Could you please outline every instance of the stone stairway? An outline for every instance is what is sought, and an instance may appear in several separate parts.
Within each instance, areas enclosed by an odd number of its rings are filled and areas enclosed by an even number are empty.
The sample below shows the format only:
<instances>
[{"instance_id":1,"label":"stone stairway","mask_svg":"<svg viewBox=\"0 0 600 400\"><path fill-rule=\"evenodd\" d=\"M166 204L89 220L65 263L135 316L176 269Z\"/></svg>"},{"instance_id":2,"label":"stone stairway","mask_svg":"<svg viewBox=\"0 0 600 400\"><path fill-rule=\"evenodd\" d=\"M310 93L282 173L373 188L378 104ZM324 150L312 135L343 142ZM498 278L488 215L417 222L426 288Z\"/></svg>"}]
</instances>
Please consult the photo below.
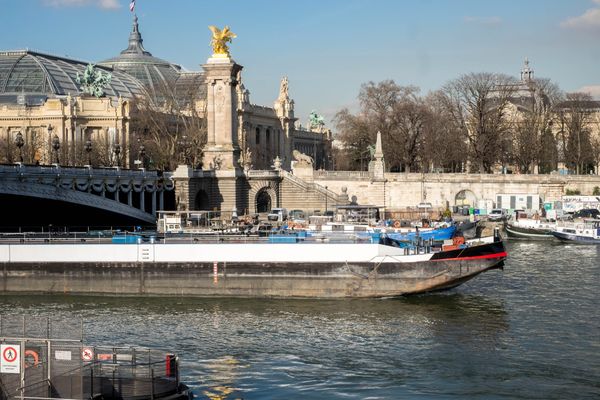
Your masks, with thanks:
<instances>
[{"instance_id":1,"label":"stone stairway","mask_svg":"<svg viewBox=\"0 0 600 400\"><path fill-rule=\"evenodd\" d=\"M282 180L280 186L280 191L281 201L289 210L294 209L300 209L310 214L315 210L324 212L326 208L330 210L334 209L335 205L342 204L340 197L338 194L320 185L314 183L310 183L303 180L286 171L281 171Z\"/></svg>"}]
</instances>

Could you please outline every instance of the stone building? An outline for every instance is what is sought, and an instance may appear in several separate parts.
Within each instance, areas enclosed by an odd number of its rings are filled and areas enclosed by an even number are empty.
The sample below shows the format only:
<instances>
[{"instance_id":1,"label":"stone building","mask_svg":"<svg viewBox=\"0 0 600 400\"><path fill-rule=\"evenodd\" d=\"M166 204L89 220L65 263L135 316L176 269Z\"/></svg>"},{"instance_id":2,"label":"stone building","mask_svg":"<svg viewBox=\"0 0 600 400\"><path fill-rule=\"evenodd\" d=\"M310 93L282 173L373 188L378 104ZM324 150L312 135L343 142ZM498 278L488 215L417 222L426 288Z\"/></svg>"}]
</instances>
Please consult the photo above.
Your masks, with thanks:
<instances>
[{"instance_id":1,"label":"stone building","mask_svg":"<svg viewBox=\"0 0 600 400\"><path fill-rule=\"evenodd\" d=\"M197 110L202 118L207 118L207 98L206 71L185 71L178 65L155 57L144 48L137 17L134 17L127 48L115 57L97 63L96 70L112 74L112 79L104 89L104 96L96 97L85 94L77 80L77 75L83 75L89 63L27 50L0 52L0 162L16 162L22 158L25 163L47 164L58 160L65 165L83 165L92 160L94 165L118 165L131 168L138 155L132 149L136 112L136 100L141 98L150 99L154 107L161 109L167 101L174 100L182 109ZM236 158L233 163L256 169L269 169L277 157L283 167L290 168L293 150L300 150L313 157L317 168L328 168L331 164L331 131L322 127L307 129L299 128L294 112L294 102L289 95L286 77L282 82L280 93L272 106L251 104L249 90L243 85L241 67L232 78L240 82L232 94L236 103ZM205 156L204 169L219 167L212 157Z\"/></svg>"}]
</instances>

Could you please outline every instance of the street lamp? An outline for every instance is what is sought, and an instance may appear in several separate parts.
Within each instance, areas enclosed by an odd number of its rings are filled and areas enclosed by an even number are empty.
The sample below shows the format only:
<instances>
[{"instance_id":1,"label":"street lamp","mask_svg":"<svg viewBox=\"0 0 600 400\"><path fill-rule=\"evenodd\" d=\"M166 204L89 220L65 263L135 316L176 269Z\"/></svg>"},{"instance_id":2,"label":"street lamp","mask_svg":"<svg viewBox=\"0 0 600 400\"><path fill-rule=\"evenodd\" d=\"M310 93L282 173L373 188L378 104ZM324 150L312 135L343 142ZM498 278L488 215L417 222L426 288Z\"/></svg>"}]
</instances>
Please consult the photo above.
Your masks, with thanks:
<instances>
[{"instance_id":1,"label":"street lamp","mask_svg":"<svg viewBox=\"0 0 600 400\"><path fill-rule=\"evenodd\" d=\"M119 143L115 143L114 145L114 149L113 150L115 154L115 158L117 162L117 166L120 167L120 160L121 146Z\"/></svg>"},{"instance_id":2,"label":"street lamp","mask_svg":"<svg viewBox=\"0 0 600 400\"><path fill-rule=\"evenodd\" d=\"M140 144L139 149L139 157L138 157L141 162L141 164L142 168L145 168L145 158L146 154L145 147L143 144Z\"/></svg>"},{"instance_id":3,"label":"street lamp","mask_svg":"<svg viewBox=\"0 0 600 400\"><path fill-rule=\"evenodd\" d=\"M57 165L58 164L60 163L59 159L59 155L58 152L60 148L60 142L59 138L56 134L53 136L52 143L52 147L55 153L56 161ZM49 133L51 133L52 129L49 125L48 129Z\"/></svg>"},{"instance_id":4,"label":"street lamp","mask_svg":"<svg viewBox=\"0 0 600 400\"><path fill-rule=\"evenodd\" d=\"M91 165L91 157L92 145L92 141L90 140L88 140L85 142L84 149L86 151L88 158L88 165L92 166Z\"/></svg>"},{"instance_id":5,"label":"street lamp","mask_svg":"<svg viewBox=\"0 0 600 400\"><path fill-rule=\"evenodd\" d=\"M189 144L187 139L187 135L182 135L180 143L179 143L181 147L181 156L183 164L188 165L189 163L189 150L188 148Z\"/></svg>"},{"instance_id":6,"label":"street lamp","mask_svg":"<svg viewBox=\"0 0 600 400\"><path fill-rule=\"evenodd\" d=\"M22 133L20 131L18 132L17 133L15 139L15 145L18 147L19 151L20 161L22 164L23 160L22 151L22 147L23 147L25 142L24 141Z\"/></svg>"}]
</instances>

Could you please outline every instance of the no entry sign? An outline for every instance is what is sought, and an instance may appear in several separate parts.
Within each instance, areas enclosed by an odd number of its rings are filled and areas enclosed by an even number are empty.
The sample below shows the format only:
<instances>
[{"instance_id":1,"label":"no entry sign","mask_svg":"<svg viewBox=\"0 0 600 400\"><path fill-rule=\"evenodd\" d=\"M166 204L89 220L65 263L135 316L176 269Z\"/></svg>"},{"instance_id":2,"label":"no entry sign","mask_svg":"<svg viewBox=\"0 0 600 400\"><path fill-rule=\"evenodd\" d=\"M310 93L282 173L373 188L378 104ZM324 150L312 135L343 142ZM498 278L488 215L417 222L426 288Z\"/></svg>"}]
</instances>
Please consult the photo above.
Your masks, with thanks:
<instances>
[{"instance_id":1,"label":"no entry sign","mask_svg":"<svg viewBox=\"0 0 600 400\"><path fill-rule=\"evenodd\" d=\"M20 373L20 345L2 344L0 347L0 373Z\"/></svg>"},{"instance_id":2,"label":"no entry sign","mask_svg":"<svg viewBox=\"0 0 600 400\"><path fill-rule=\"evenodd\" d=\"M81 352L82 360L88 362L93 360L94 352L92 348L88 347L84 347Z\"/></svg>"}]
</instances>

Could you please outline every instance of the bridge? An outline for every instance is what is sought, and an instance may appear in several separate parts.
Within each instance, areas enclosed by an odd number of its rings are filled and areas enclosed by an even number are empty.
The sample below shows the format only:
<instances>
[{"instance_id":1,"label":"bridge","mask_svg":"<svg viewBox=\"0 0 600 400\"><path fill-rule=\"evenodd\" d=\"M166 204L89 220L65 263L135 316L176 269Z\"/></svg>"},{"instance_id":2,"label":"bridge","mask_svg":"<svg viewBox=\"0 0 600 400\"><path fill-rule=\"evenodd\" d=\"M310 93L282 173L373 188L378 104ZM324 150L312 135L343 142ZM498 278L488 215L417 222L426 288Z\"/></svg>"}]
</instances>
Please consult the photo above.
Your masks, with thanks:
<instances>
[{"instance_id":1,"label":"bridge","mask_svg":"<svg viewBox=\"0 0 600 400\"><path fill-rule=\"evenodd\" d=\"M65 225L96 226L139 224L156 224L156 209L164 209L166 197L168 203L172 203L174 184L169 175L161 175L155 171L137 170L129 170L118 168L66 167L57 165L27 165L18 163L9 165L0 165L0 202L3 206L2 226L41 226L48 225L61 226Z\"/></svg>"}]
</instances>

